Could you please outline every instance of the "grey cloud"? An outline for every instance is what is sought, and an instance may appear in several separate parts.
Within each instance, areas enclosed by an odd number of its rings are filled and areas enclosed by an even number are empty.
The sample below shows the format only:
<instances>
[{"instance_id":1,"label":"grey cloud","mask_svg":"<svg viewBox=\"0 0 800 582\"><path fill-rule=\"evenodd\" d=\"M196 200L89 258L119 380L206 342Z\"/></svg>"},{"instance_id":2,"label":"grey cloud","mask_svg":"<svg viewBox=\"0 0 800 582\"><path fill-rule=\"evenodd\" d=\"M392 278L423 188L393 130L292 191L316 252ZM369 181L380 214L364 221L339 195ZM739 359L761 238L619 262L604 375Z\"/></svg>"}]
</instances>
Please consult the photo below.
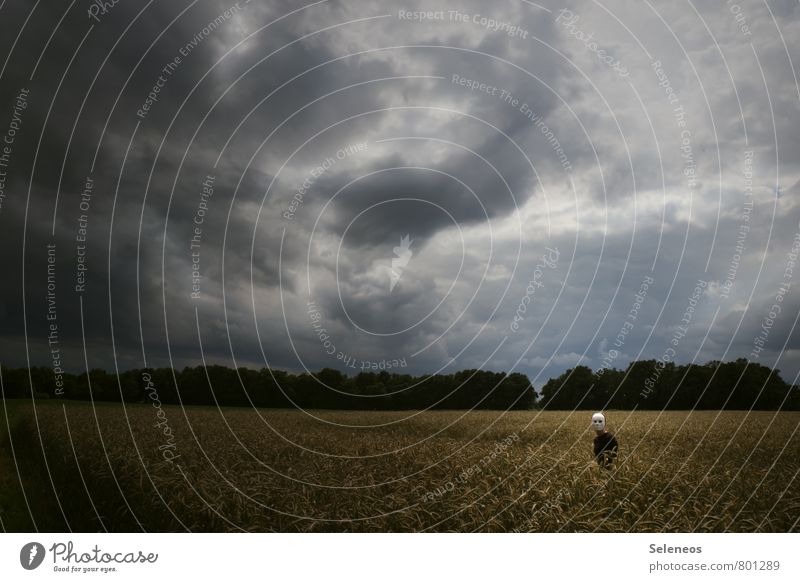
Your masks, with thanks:
<instances>
[{"instance_id":1,"label":"grey cloud","mask_svg":"<svg viewBox=\"0 0 800 582\"><path fill-rule=\"evenodd\" d=\"M84 367L78 296L72 290L80 194L101 136L89 222L89 286L83 297L89 366L112 367L111 322L121 368L141 366L140 324L149 364L167 363L168 351L178 366L200 362L195 312L199 317L204 356L211 362L263 366L262 348L271 365L294 369L341 365L323 351L309 319L307 301L314 299L339 350L370 361L406 355L411 372L435 371L463 351L450 368L477 367L508 370L512 366L542 381L581 361L597 368L646 273L656 279L618 363L661 356L697 279L724 282L741 222L744 151L754 150L754 208L748 238L729 301L709 292L678 349L679 360L745 357L779 279L797 226L797 92L789 63L797 58L795 3L769 2L788 45L788 56L764 7L746 7L753 38L743 37L729 10L710 2L697 5L714 38L690 10L658 7L685 47L698 76L668 30L648 8L631 3L616 14L663 66L686 111L699 186L688 189L678 121L646 54L617 22L588 2L571 4L582 29L629 68L631 76L621 78L555 19L558 6L550 13L522 3L447 2L441 7L469 15L469 21L403 22L396 12L428 8L424 3L356 5L334 1L300 11L263 30L218 60L251 32L299 6L289 2L250 3L200 41L174 70L144 120L136 115L165 65L231 4L201 1L166 28L189 3L150 6L109 53L144 3L122 2L95 24L58 93L36 154L39 134L60 78L89 24L85 9L72 10L54 36L32 82L29 74L64 7L39 5L25 29L0 82L0 133L5 131L19 87L31 87L31 103L14 149L0 221L4 241L0 253L9 281L2 288L0 347L5 365L25 362L21 277L23 272L31 362L47 362L44 286L52 214L60 179L56 232L59 323L70 367ZM770 334L768 358L776 358L788 338L780 368L790 375L800 369L793 323L798 303L792 296ZM546 244L562 253L516 334L508 327ZM192 238L204 177L216 176L202 229L200 299L192 299ZM5 57L28 12L23 2L7 2L0 11L0 43ZM343 148L362 142L368 146L320 173L298 202L297 190L316 168ZM415 241L396 288L388 289L396 247L406 234ZM523 28L530 38L513 37L470 20L475 13ZM453 83L453 74L487 84L518 99L516 106L494 95ZM428 204L396 199L417 198L443 206L461 227ZM525 102L553 137L519 110ZM556 139L571 166L567 172L553 150ZM719 312L700 355L696 353L718 307ZM75 118L97 70L101 70L79 117ZM351 323L382 334L412 328L396 335L369 335ZM750 41L764 69L766 89ZM576 70L547 44L574 61ZM27 225L23 214L30 181ZM390 169L415 165L435 170ZM739 102L748 128L744 138ZM297 201L293 218L283 215Z\"/></svg>"}]
</instances>

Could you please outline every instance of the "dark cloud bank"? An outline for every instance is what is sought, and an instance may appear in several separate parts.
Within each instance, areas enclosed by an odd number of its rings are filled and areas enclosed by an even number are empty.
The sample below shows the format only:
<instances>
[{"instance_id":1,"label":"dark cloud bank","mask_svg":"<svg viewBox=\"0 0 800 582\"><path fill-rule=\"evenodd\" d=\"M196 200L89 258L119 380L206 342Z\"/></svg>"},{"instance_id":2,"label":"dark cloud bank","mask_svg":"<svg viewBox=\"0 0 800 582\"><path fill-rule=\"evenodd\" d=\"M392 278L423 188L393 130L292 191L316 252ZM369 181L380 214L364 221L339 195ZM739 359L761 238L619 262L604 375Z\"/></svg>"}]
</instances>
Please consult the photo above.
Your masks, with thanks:
<instances>
[{"instance_id":1,"label":"dark cloud bank","mask_svg":"<svg viewBox=\"0 0 800 582\"><path fill-rule=\"evenodd\" d=\"M0 92L2 280L0 311L0 360L5 366L52 365L55 347L65 369L195 365L204 361L233 366L352 370L393 361L415 374L473 368L523 372L538 386L574 365L625 367L631 360L668 357L679 363L746 357L778 369L791 384L799 369L797 282L800 104L796 73L800 27L796 3L743 3L741 18L719 3L650 7L632 2L614 18L590 2L539 6L526 2L367 3L193 2L152 3L126 0L90 15L90 4L5 2L0 10Z\"/></svg>"}]
</instances>

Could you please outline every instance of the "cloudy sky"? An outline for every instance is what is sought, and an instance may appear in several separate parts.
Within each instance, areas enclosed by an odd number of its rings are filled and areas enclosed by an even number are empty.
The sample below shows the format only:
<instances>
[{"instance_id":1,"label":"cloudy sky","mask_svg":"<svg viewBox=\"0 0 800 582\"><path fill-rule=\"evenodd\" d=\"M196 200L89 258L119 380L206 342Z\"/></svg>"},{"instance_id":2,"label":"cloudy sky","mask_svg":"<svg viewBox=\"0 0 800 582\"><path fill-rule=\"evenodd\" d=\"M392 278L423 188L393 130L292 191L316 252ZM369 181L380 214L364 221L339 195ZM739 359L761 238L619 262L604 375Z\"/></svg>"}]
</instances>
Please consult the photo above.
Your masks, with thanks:
<instances>
[{"instance_id":1,"label":"cloudy sky","mask_svg":"<svg viewBox=\"0 0 800 582\"><path fill-rule=\"evenodd\" d=\"M800 268L791 263L800 243L800 88L798 81L800 10L797 0L652 2L410 2L120 1L116 3L7 1L0 3L0 247L3 268L0 310L0 363L10 366L51 365L55 346L66 370L212 363L297 370L385 368L418 374L473 368L526 372L537 385L575 365L624 367L634 359L665 358L682 363L747 357L777 369L791 383L800 369Z\"/></svg>"}]
</instances>

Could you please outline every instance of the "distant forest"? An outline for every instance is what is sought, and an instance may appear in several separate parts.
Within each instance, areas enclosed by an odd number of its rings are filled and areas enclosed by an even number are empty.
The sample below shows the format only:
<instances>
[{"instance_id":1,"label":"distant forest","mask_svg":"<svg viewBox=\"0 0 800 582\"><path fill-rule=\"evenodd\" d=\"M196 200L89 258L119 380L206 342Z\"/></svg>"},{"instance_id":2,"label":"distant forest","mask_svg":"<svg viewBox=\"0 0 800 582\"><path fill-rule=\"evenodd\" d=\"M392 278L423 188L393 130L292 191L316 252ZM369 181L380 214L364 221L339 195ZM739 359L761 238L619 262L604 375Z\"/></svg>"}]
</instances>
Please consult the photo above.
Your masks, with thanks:
<instances>
[{"instance_id":1,"label":"distant forest","mask_svg":"<svg viewBox=\"0 0 800 582\"><path fill-rule=\"evenodd\" d=\"M547 382L542 388L541 405L550 409L607 409L682 410L694 409L713 410L749 410L800 410L800 387L787 384L780 376L777 370L741 358L731 362L711 361L703 365L695 364L681 366L654 360L632 362L625 370L607 369L594 372L585 366L578 366Z\"/></svg>"},{"instance_id":2,"label":"distant forest","mask_svg":"<svg viewBox=\"0 0 800 582\"><path fill-rule=\"evenodd\" d=\"M547 382L538 394L525 374L469 370L448 374L421 376L385 372L363 372L350 377L337 370L326 368L315 374L296 374L264 368L260 370L219 366L185 368L181 371L166 368L129 370L117 376L95 368L90 373L54 375L52 369L44 367L2 369L4 398L59 398L134 403L154 401L166 404L369 410L446 409L620 409L717 409L800 410L800 387L787 384L778 373L762 365L739 359L734 362L717 362L680 366L649 360L631 363L625 370L604 369L594 372L586 366L578 366Z\"/></svg>"}]
</instances>

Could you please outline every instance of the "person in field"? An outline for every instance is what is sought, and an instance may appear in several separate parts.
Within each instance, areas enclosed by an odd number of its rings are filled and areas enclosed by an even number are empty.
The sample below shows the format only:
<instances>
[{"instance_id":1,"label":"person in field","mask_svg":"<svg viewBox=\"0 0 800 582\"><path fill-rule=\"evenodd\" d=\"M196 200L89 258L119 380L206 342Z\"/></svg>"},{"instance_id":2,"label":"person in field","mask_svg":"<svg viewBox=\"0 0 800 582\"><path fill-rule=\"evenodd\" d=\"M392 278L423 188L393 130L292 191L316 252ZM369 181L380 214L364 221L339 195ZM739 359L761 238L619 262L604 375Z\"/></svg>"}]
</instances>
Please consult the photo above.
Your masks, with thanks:
<instances>
[{"instance_id":1,"label":"person in field","mask_svg":"<svg viewBox=\"0 0 800 582\"><path fill-rule=\"evenodd\" d=\"M598 412L592 416L592 426L596 435L594 439L594 457L599 466L606 469L610 469L613 465L618 453L618 443L614 435L607 431L605 417L603 414Z\"/></svg>"}]
</instances>

